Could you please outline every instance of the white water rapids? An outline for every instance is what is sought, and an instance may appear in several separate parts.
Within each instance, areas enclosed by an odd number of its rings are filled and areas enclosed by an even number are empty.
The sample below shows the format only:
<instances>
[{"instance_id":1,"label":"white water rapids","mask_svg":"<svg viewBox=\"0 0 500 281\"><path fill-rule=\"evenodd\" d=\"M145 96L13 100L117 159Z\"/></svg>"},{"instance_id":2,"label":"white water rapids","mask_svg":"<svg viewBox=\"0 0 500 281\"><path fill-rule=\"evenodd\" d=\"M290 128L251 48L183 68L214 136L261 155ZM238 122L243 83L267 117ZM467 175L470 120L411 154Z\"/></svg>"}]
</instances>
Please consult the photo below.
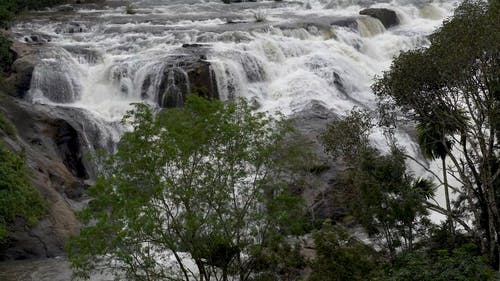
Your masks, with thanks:
<instances>
[{"instance_id":1,"label":"white water rapids","mask_svg":"<svg viewBox=\"0 0 500 281\"><path fill-rule=\"evenodd\" d=\"M313 100L318 101L334 112L341 115L355 106L374 108L374 96L369 89L374 77L390 67L391 59L401 51L427 45L426 36L438 27L444 18L450 16L456 3L452 0L421 3L410 0L385 3L337 1L316 0L223 4L218 0L207 1L133 0L134 15L125 14L125 3L109 0L110 7L81 9L72 14L18 23L13 29L19 40L29 41L29 34L36 34L43 40L50 41L51 50L35 71L29 96L34 102L58 104L86 109L97 117L110 122L119 120L130 107L130 103L147 100L155 104L155 90L150 84L144 95L145 79L162 71L166 64L181 64L177 56L182 52L181 45L201 43L207 49L206 60L210 62L221 98L239 96L254 100L262 106L260 110L273 111L278 110L287 115L302 109ZM367 6L388 8L397 12L401 24L387 31L378 19L357 14ZM264 14L265 22L255 22L255 14Z\"/></svg>"},{"instance_id":2,"label":"white water rapids","mask_svg":"<svg viewBox=\"0 0 500 281\"><path fill-rule=\"evenodd\" d=\"M168 81L176 79L174 73L183 73L184 59L194 55L186 50L195 48L204 50L194 54L210 63L210 71L221 100L237 96L244 97L259 105L259 110L272 112L279 111L288 116L306 109L312 102L319 103L341 117L355 106L374 110L375 98L370 88L374 78L389 68L393 57L402 51L422 47L428 44L426 37L451 15L458 2L454 0L395 0L391 1L349 0L292 0L236 3L227 5L218 0L136 0L132 2L134 14L126 14L126 1L108 0L106 6L80 6L73 12L48 16L44 12L12 27L17 40L36 43L47 42L43 60L35 69L27 99L37 103L84 109L109 137L116 142L120 138L121 130L117 123L131 107L131 103L145 101L156 106L161 91L179 85L169 85ZM366 7L388 8L396 12L401 24L386 30L379 20L358 13ZM417 147L405 133L398 136L410 151ZM383 149L386 141L378 131L372 137L373 142ZM42 280L66 280L52 276ZM190 47L181 47L185 44L204 44ZM163 78L168 85L161 88ZM257 18L265 20L256 23Z\"/></svg>"}]
</instances>

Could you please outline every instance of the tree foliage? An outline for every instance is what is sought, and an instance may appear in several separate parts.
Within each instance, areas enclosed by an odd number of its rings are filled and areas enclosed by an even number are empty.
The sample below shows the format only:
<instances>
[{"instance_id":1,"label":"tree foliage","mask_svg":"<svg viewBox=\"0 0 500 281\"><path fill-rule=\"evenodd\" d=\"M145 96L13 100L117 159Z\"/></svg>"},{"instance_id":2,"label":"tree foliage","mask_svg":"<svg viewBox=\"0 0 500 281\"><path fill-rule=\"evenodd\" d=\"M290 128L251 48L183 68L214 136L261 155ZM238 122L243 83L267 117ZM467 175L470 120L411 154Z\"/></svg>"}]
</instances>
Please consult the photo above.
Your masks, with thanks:
<instances>
[{"instance_id":1,"label":"tree foliage","mask_svg":"<svg viewBox=\"0 0 500 281\"><path fill-rule=\"evenodd\" d=\"M432 156L447 157L445 176L451 176L458 182L458 186L449 186L457 193L453 212L444 212L475 236L481 243L482 252L488 254L490 261L498 265L500 261L498 257L500 241L500 212L498 200L500 170L498 149L500 145L500 50L500 17L498 0L487 2L467 0L456 9L454 17L444 23L442 27L430 36L431 46L427 48L405 52L395 59L391 68L372 87L380 99L380 107L385 125L396 125L401 119L416 121L426 133L423 142L424 152ZM471 217L474 225L470 226L459 220Z\"/></svg>"},{"instance_id":2,"label":"tree foliage","mask_svg":"<svg viewBox=\"0 0 500 281\"><path fill-rule=\"evenodd\" d=\"M317 255L311 262L312 273L307 281L339 281L350 280L355 281L370 280L378 275L377 254L370 246L366 245L351 235L345 228L326 222L321 230L315 231L313 234Z\"/></svg>"},{"instance_id":3,"label":"tree foliage","mask_svg":"<svg viewBox=\"0 0 500 281\"><path fill-rule=\"evenodd\" d=\"M407 169L404 155L398 147L394 146L388 154L383 154L370 145L368 138L372 122L368 113L354 110L346 118L332 122L322 137L326 150L333 152L333 156L344 160L346 167L345 171L340 175L336 188L338 197L347 204L356 221L365 227L369 234L380 238L384 248L391 257L395 256L397 248L402 246L406 249L411 249L421 228L422 223L426 223L428 214L426 202L433 196L434 187L429 181L422 179L416 179Z\"/></svg>"},{"instance_id":4,"label":"tree foliage","mask_svg":"<svg viewBox=\"0 0 500 281\"><path fill-rule=\"evenodd\" d=\"M78 274L85 277L92 271L102 266L109 268L131 280L226 280L233 275L244 281L259 275L256 259L274 244L283 242L282 235L296 229L294 216L301 213L300 200L288 194L285 179L287 174L285 156L289 153L283 145L289 128L282 122L262 113L254 113L245 101L223 103L190 96L183 109L170 109L155 116L148 106L140 104L126 116L124 122L132 127L133 131L124 135L115 154L104 157L97 182L88 192L94 199L80 217L87 226L68 245L70 261Z\"/></svg>"},{"instance_id":5,"label":"tree foliage","mask_svg":"<svg viewBox=\"0 0 500 281\"><path fill-rule=\"evenodd\" d=\"M425 281L429 280L438 281L484 281L495 280L495 273L482 256L478 254L476 245L472 244L467 244L463 246L452 250L440 250L432 253L418 252L414 252L401 254L388 271L386 280L391 281Z\"/></svg>"}]
</instances>

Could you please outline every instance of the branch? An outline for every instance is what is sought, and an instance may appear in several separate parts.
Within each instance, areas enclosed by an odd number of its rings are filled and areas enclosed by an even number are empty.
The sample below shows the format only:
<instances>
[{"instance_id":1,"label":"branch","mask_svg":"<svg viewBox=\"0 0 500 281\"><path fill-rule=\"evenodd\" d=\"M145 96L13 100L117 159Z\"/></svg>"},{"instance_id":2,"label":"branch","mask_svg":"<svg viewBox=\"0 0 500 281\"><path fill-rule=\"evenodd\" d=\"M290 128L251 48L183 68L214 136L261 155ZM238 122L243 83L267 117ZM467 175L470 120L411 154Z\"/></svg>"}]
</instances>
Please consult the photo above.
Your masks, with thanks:
<instances>
[{"instance_id":1,"label":"branch","mask_svg":"<svg viewBox=\"0 0 500 281\"><path fill-rule=\"evenodd\" d=\"M461 219L455 214L451 212L449 212L441 207L430 202L426 201L425 203L427 207L428 208L443 215L447 216L451 218L457 222L464 227L465 230L475 235L475 231L469 226L468 226L466 222L465 222Z\"/></svg>"}]
</instances>

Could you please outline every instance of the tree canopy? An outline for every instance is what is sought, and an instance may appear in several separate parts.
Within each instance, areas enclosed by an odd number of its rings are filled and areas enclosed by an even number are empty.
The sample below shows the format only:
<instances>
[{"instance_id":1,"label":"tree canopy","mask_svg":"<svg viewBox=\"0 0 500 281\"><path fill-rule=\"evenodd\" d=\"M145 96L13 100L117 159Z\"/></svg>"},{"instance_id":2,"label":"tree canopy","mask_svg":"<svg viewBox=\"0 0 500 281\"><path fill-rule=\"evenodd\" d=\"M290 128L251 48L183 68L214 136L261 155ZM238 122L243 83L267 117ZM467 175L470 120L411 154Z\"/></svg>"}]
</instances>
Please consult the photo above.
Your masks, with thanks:
<instances>
[{"instance_id":1,"label":"tree canopy","mask_svg":"<svg viewBox=\"0 0 500 281\"><path fill-rule=\"evenodd\" d=\"M238 276L239 280L248 280L258 275L255 258L271 245L279 242L282 234L294 232L295 215L301 215L300 200L288 194L286 182L287 174L285 158L292 152L283 147L288 130L285 123L263 113L256 113L242 100L226 103L190 96L183 109L170 109L154 115L151 108L143 104L136 105L136 109L128 114L124 120L134 130L124 135L115 154L103 157L97 182L88 192L94 199L81 215L85 228L69 245L69 257L75 270L83 276L101 266L115 269L114 273L123 275L130 280L225 280L232 276Z\"/></svg>"},{"instance_id":2,"label":"tree canopy","mask_svg":"<svg viewBox=\"0 0 500 281\"><path fill-rule=\"evenodd\" d=\"M444 213L455 221L472 219L473 225L469 226L460 223L480 241L483 253L487 253L491 261L498 269L500 238L499 180L500 172L499 158L500 134L500 24L499 1L477 1L467 0L456 9L454 17L444 22L443 26L430 36L430 47L404 52L395 59L391 68L372 86L380 101L380 111L385 125L397 125L400 120L411 120L419 125L419 135L424 153L434 158L439 157L443 159L444 185L448 187L446 179L449 175L457 183L449 188L456 192L453 210Z\"/></svg>"}]
</instances>

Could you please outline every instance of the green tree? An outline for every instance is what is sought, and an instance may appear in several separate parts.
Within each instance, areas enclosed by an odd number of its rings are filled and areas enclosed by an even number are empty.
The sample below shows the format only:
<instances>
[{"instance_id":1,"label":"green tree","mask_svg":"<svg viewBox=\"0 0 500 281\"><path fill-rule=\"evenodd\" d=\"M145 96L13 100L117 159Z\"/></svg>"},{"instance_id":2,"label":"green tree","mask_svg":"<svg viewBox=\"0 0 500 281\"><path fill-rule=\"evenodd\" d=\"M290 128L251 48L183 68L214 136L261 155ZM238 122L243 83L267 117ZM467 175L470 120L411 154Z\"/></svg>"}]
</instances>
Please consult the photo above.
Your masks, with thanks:
<instances>
[{"instance_id":1,"label":"green tree","mask_svg":"<svg viewBox=\"0 0 500 281\"><path fill-rule=\"evenodd\" d=\"M353 236L349 234L345 228L336 225L332 226L330 222L326 222L321 230L315 231L313 234L317 255L310 263L312 271L308 281L339 281L350 280L355 281L370 280L378 274L377 270L377 262L378 260L376 252L369 246L364 244Z\"/></svg>"},{"instance_id":2,"label":"green tree","mask_svg":"<svg viewBox=\"0 0 500 281\"><path fill-rule=\"evenodd\" d=\"M437 281L490 281L497 280L497 276L494 271L490 268L484 258L477 251L476 245L472 244L467 244L453 250L441 250L430 253L422 252L403 253L398 258L391 266L388 270L385 280L392 281L426 281L430 280Z\"/></svg>"},{"instance_id":3,"label":"green tree","mask_svg":"<svg viewBox=\"0 0 500 281\"><path fill-rule=\"evenodd\" d=\"M368 138L372 124L369 114L362 111L354 110L346 118L332 122L322 136L325 147L333 156L344 161L345 171L341 174L336 188L339 192L338 197L347 202L349 208L358 223L364 226L370 235L380 237L391 258L395 257L397 249L402 246L404 249L411 250L423 223L427 223L427 201L433 196L434 186L426 180L414 178L407 170L404 154L394 145L389 153L384 155L370 145Z\"/></svg>"},{"instance_id":4,"label":"green tree","mask_svg":"<svg viewBox=\"0 0 500 281\"><path fill-rule=\"evenodd\" d=\"M115 154L103 158L97 183L88 192L94 199L81 215L82 222L87 226L68 244L69 258L78 276L87 277L91 271L104 268L132 280L226 280L231 276L237 276L242 281L258 275L257 258L274 243L283 242L282 235L294 229L294 212L300 214L300 200L288 194L285 179L289 178L284 159L285 152L284 139L289 129L283 122L261 113L254 113L244 100L225 103L190 96L183 109L170 109L154 115L149 107L139 104L134 111L127 115L124 121L133 128L133 132L124 135Z\"/></svg>"},{"instance_id":5,"label":"green tree","mask_svg":"<svg viewBox=\"0 0 500 281\"><path fill-rule=\"evenodd\" d=\"M428 159L433 160L438 158L441 159L443 183L445 194L446 209L447 213L449 227L449 231L453 233L454 227L452 217L452 211L449 190L448 178L446 164L446 156L451 149L453 144L452 141L447 138L447 135L451 135L459 131L460 128L445 125L435 122L433 123L421 123L417 124L417 140L422 150L423 155Z\"/></svg>"},{"instance_id":6,"label":"green tree","mask_svg":"<svg viewBox=\"0 0 500 281\"><path fill-rule=\"evenodd\" d=\"M0 76L2 76L3 72L7 72L10 68L11 65L13 61L12 55L10 51L10 49L12 42L0 34Z\"/></svg>"},{"instance_id":7,"label":"green tree","mask_svg":"<svg viewBox=\"0 0 500 281\"><path fill-rule=\"evenodd\" d=\"M500 168L498 154L500 143L500 49L500 14L498 1L469 1L462 3L456 10L453 18L445 22L441 28L429 37L431 44L429 48L404 52L395 59L391 68L373 86L375 93L379 96L381 113L386 125L395 125L402 119L406 122L410 120L432 129L434 133L431 142L438 142L443 153L449 160L451 168L448 173L458 182L458 186L447 186L457 192L455 208L452 213L433 205L433 209L451 217L480 241L483 252L488 254L492 262L498 267L500 238L499 184ZM473 225L465 223L460 216L467 217L472 216Z\"/></svg>"}]
</instances>

